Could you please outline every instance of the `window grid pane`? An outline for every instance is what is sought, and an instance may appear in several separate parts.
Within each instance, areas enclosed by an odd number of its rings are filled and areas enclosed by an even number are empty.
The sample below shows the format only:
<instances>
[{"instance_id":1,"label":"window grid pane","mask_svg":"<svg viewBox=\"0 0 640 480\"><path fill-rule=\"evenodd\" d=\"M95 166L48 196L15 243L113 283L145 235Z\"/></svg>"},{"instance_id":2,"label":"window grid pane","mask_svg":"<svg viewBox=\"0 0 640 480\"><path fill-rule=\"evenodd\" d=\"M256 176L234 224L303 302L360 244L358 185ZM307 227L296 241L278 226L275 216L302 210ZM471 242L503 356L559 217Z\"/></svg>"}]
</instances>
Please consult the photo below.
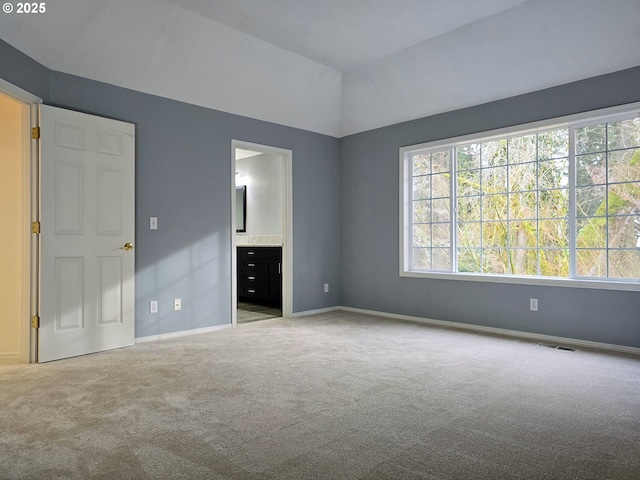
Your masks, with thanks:
<instances>
[{"instance_id":1,"label":"window grid pane","mask_svg":"<svg viewBox=\"0 0 640 480\"><path fill-rule=\"evenodd\" d=\"M640 139L640 117L629 120L599 124L576 129L576 149L578 153L586 153L576 158L577 187L576 192L576 267L578 276L602 278L638 278L640 269L638 262L640 247L640 225L638 220L640 213Z\"/></svg>"},{"instance_id":2,"label":"window grid pane","mask_svg":"<svg viewBox=\"0 0 640 480\"><path fill-rule=\"evenodd\" d=\"M457 192L463 194L457 198L457 250L459 271L511 275L547 276L568 275L569 223L569 130L565 128L476 144L464 145L456 148L457 165L456 180ZM555 268L550 267L548 259L552 253L563 260ZM477 190L473 182L477 178L481 195L475 195Z\"/></svg>"},{"instance_id":3,"label":"window grid pane","mask_svg":"<svg viewBox=\"0 0 640 480\"><path fill-rule=\"evenodd\" d=\"M443 148L412 156L411 175L412 268L419 270L455 271L485 274L557 277L581 277L627 279L640 278L640 116L627 120L553 129ZM452 198L452 181L455 193Z\"/></svg>"},{"instance_id":4,"label":"window grid pane","mask_svg":"<svg viewBox=\"0 0 640 480\"><path fill-rule=\"evenodd\" d=\"M411 235L411 268L417 270L436 270L451 271L451 225L450 148L442 150L412 156L411 169L412 207L411 220L412 224Z\"/></svg>"}]
</instances>

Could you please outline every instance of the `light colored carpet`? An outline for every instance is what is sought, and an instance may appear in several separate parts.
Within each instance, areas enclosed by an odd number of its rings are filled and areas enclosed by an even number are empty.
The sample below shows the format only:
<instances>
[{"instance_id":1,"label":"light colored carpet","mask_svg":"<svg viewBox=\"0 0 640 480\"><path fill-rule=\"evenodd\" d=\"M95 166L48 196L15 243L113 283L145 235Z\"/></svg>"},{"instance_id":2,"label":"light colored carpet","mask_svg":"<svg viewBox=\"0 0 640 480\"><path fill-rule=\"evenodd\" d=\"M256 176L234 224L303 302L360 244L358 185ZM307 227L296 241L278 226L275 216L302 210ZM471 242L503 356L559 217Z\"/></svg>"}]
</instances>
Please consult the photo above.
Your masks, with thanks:
<instances>
[{"instance_id":1,"label":"light colored carpet","mask_svg":"<svg viewBox=\"0 0 640 480\"><path fill-rule=\"evenodd\" d=\"M638 479L640 474L640 358L586 351L571 352L546 348L532 343L341 312L302 318L265 320L214 333L142 344L134 347L40 365L0 365L0 479L405 479Z\"/></svg>"}]
</instances>

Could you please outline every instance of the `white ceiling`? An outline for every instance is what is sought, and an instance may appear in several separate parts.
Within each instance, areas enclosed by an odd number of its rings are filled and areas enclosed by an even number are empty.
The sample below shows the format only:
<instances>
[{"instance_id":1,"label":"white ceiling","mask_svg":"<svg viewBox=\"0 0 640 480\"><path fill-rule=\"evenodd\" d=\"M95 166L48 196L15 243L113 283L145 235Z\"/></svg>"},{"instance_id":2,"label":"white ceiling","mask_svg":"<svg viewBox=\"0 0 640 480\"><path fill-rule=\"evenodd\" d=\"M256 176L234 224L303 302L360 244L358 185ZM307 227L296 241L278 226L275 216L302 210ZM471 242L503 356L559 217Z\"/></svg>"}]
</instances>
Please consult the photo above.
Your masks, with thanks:
<instances>
[{"instance_id":1,"label":"white ceiling","mask_svg":"<svg viewBox=\"0 0 640 480\"><path fill-rule=\"evenodd\" d=\"M522 3L527 0L324 0L320 1L288 0L167 0L172 3L202 15L212 20L302 56L342 71L349 69L407 48Z\"/></svg>"},{"instance_id":2,"label":"white ceiling","mask_svg":"<svg viewBox=\"0 0 640 480\"><path fill-rule=\"evenodd\" d=\"M640 0L267 0L58 0L46 3L47 13L35 15L0 14L0 38L52 69L198 105L335 136L342 136L640 65Z\"/></svg>"},{"instance_id":3,"label":"white ceiling","mask_svg":"<svg viewBox=\"0 0 640 480\"><path fill-rule=\"evenodd\" d=\"M235 148L235 159L238 160L245 159L243 158L248 158L262 154L262 152L253 151L239 148Z\"/></svg>"}]
</instances>

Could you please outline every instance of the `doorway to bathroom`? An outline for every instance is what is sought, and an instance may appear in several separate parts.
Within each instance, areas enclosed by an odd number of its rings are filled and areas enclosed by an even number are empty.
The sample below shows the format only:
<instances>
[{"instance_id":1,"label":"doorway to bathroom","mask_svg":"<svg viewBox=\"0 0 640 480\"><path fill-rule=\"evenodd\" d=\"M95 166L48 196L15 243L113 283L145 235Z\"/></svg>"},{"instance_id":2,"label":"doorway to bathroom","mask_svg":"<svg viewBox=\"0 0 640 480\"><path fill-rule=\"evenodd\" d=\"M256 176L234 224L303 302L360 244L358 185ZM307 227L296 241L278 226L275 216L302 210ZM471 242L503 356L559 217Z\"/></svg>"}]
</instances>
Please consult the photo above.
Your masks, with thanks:
<instances>
[{"instance_id":1,"label":"doorway to bathroom","mask_svg":"<svg viewBox=\"0 0 640 480\"><path fill-rule=\"evenodd\" d=\"M290 316L292 312L292 211L291 207L292 191L291 182L292 151L283 149L234 140L232 146L232 321L235 325L284 316Z\"/></svg>"}]
</instances>

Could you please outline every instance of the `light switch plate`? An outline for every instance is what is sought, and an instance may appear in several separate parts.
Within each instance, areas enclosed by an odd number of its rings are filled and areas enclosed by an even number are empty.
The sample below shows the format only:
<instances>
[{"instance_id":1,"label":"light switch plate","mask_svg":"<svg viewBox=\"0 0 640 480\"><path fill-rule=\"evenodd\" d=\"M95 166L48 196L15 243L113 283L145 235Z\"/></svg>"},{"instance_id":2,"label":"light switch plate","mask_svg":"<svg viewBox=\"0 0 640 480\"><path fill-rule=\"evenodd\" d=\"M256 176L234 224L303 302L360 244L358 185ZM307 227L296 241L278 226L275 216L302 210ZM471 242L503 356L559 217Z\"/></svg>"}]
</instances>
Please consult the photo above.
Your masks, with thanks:
<instances>
[{"instance_id":1,"label":"light switch plate","mask_svg":"<svg viewBox=\"0 0 640 480\"><path fill-rule=\"evenodd\" d=\"M154 230L158 229L158 218L156 217L150 217L150 221L149 226L150 230Z\"/></svg>"},{"instance_id":2,"label":"light switch plate","mask_svg":"<svg viewBox=\"0 0 640 480\"><path fill-rule=\"evenodd\" d=\"M181 299L175 299L174 302L174 310L177 311L181 310Z\"/></svg>"}]
</instances>

